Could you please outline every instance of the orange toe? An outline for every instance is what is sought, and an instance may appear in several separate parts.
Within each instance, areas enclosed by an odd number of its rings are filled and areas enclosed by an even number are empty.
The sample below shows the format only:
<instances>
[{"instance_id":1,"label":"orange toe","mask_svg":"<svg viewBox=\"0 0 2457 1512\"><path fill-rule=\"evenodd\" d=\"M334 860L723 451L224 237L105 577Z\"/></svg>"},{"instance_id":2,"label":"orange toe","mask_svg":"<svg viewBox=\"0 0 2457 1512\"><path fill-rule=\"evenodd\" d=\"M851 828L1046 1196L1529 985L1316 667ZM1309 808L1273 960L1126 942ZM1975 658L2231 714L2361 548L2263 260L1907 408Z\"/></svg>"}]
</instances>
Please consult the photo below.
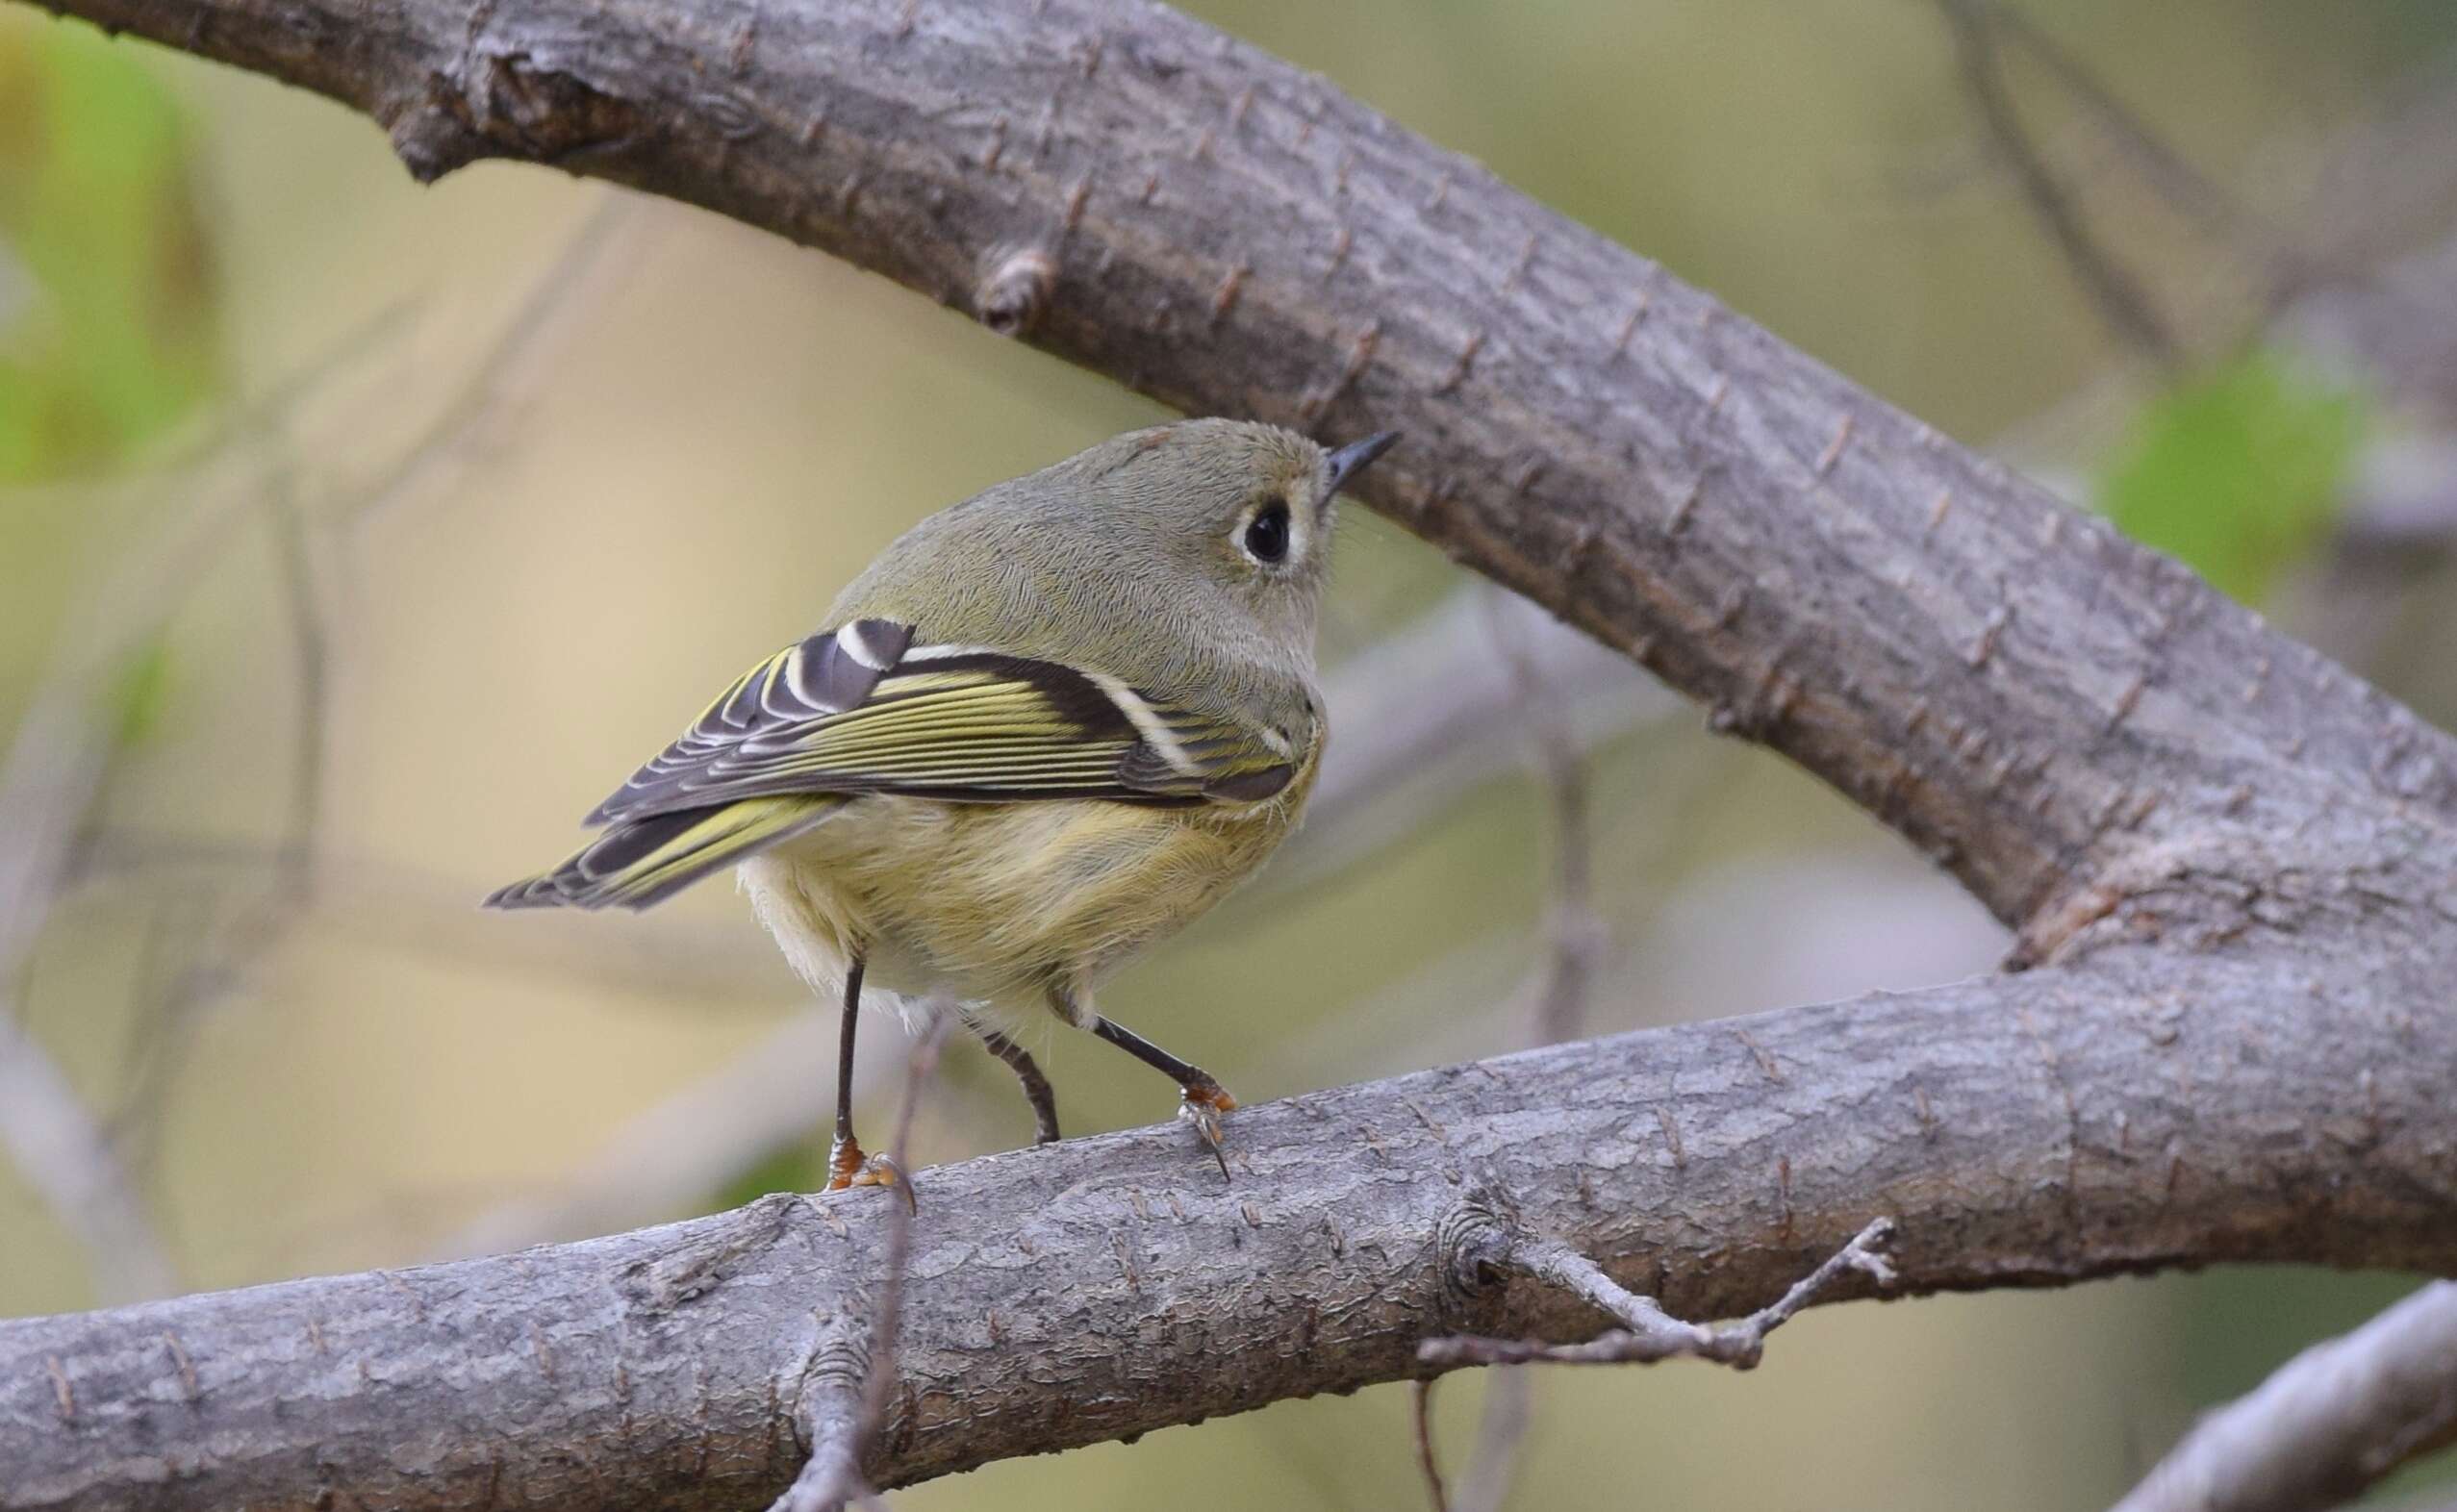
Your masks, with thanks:
<instances>
[{"instance_id":1,"label":"orange toe","mask_svg":"<svg viewBox=\"0 0 2457 1512\"><path fill-rule=\"evenodd\" d=\"M1181 1087L1181 1096L1186 1102L1217 1114L1225 1114L1236 1110L1240 1104L1226 1089L1215 1082Z\"/></svg>"}]
</instances>

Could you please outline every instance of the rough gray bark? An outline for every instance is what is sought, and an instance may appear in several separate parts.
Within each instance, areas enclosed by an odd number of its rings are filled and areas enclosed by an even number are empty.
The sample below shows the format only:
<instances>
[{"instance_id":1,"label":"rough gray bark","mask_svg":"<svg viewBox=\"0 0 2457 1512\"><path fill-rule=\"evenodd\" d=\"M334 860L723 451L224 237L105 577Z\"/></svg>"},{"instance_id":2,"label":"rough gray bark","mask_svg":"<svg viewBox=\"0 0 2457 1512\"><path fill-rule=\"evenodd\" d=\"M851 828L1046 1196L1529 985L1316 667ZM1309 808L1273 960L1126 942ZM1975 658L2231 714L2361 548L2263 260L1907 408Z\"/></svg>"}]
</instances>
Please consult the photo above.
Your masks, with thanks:
<instances>
[{"instance_id":1,"label":"rough gray bark","mask_svg":"<svg viewBox=\"0 0 2457 1512\"><path fill-rule=\"evenodd\" d=\"M2124 945L2081 967L1558 1047L1257 1106L1233 1120L1234 1185L1176 1127L1102 1136L924 1172L896 1386L870 1476L885 1485L1418 1373L1418 1341L1455 1331L1574 1340L1596 1330L1594 1315L1544 1287L1494 1284L1460 1265L1498 1188L1529 1227L1568 1242L1682 1317L1728 1316L1770 1301L1882 1212L1902 1222L1893 1256L1910 1290L2059 1282L2181 1262L2254 1257L2457 1272L2457 1138L2443 1104L2457 1076L2457 1019L2399 1007L2407 969L2390 967L2376 993L2349 987L2323 957L2293 966L2265 954L2192 959ZM106 1313L0 1323L0 1503L13 1508L312 1506L323 1493L394 1508L738 1508L782 1488L801 1459L790 1410L823 1344L866 1318L889 1193L778 1198L706 1220L491 1259L209 1295Z\"/></svg>"},{"instance_id":2,"label":"rough gray bark","mask_svg":"<svg viewBox=\"0 0 2457 1512\"><path fill-rule=\"evenodd\" d=\"M401 0L371 13L355 0L44 0L46 5L317 89L375 116L414 172L431 178L482 156L531 160L686 199L853 261L1188 411L1252 414L1338 437L1395 427L1411 439L1370 476L1363 496L1463 560L1628 652L1712 708L1717 724L1779 747L1904 831L2047 949L2111 866L2185 840L2230 804L2238 829L2267 835L2303 818L2316 781L2449 817L2457 771L2444 740L2158 559L1876 399L1655 267L1289 66L1162 7L1117 0L1016 0L957 6L865 0L789 8L740 0Z\"/></svg>"},{"instance_id":3,"label":"rough gray bark","mask_svg":"<svg viewBox=\"0 0 2457 1512\"><path fill-rule=\"evenodd\" d=\"M63 9L317 88L372 113L423 176L488 155L531 159L688 199L853 260L1183 408L1274 416L1332 436L1393 426L1410 437L1368 483L1368 501L1710 704L1718 726L1781 748L1925 847L2021 933L2026 975L1550 1050L1258 1107L1236 1119L1231 1189L1175 1130L1113 1136L928 1172L894 1401L869 1473L883 1485L1417 1372L1416 1342L1437 1331L1580 1338L1598 1323L1562 1297L1451 1265L1497 1189L1523 1218L1689 1318L1763 1304L1881 1211L1902 1222L1898 1266L1912 1290L2029 1284L2237 1257L2457 1271L2457 1026L2445 999L2457 972L2457 748L2382 696L2144 551L1876 400L1702 295L1285 65L1157 7L1070 0L772 6L738 0L64 0ZM397 1507L733 1505L784 1484L800 1455L792 1406L868 1302L880 1195L865 1193L490 1259L0 1326L0 1505L318 1506L342 1494Z\"/></svg>"}]
</instances>

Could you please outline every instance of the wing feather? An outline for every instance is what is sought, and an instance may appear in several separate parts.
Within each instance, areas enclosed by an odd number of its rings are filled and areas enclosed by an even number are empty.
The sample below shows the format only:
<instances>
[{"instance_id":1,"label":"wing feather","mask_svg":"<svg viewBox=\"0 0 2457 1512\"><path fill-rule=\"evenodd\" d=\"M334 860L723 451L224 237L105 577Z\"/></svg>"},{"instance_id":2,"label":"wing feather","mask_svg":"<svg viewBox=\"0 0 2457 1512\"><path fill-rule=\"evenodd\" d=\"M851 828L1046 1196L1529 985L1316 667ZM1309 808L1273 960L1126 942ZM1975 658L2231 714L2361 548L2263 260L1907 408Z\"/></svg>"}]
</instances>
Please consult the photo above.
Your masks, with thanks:
<instances>
[{"instance_id":1,"label":"wing feather","mask_svg":"<svg viewBox=\"0 0 2457 1512\"><path fill-rule=\"evenodd\" d=\"M914 627L873 617L813 636L746 671L674 742L589 815L590 823L621 825L752 799L798 794L897 793L982 802L1077 797L1153 803L1258 800L1279 792L1296 771L1285 745L1227 719L1160 700L1107 675L978 646L913 646Z\"/></svg>"}]
</instances>

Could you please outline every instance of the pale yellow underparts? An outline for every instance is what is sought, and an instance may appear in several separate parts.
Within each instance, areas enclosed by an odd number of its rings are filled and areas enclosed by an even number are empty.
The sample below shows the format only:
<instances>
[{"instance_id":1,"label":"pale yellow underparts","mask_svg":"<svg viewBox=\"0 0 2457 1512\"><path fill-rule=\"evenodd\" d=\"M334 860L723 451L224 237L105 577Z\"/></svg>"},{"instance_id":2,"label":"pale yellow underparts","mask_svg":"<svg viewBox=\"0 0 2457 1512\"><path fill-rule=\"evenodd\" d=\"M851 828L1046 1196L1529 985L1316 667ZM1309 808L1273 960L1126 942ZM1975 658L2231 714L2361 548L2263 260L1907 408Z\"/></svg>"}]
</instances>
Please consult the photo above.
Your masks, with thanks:
<instances>
[{"instance_id":1,"label":"pale yellow underparts","mask_svg":"<svg viewBox=\"0 0 2457 1512\"><path fill-rule=\"evenodd\" d=\"M964 803L892 794L841 799L841 812L739 868L740 883L795 969L826 998L838 998L851 958L864 958L867 983L914 1003L940 995L1011 1015L1041 1002L1088 1026L1096 979L1209 909L1251 875L1296 826L1319 765L1309 751L1294 782L1261 803L1156 807L1102 800Z\"/></svg>"}]
</instances>

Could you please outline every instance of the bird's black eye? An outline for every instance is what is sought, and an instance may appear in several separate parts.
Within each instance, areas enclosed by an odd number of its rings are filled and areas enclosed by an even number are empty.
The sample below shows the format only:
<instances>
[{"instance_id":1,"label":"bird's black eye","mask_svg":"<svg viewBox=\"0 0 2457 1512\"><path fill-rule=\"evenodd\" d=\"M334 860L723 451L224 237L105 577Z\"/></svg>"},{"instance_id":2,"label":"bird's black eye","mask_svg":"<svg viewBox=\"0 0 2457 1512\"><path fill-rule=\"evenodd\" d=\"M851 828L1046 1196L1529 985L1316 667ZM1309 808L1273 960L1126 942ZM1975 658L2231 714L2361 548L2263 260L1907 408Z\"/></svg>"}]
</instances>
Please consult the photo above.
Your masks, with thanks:
<instances>
[{"instance_id":1,"label":"bird's black eye","mask_svg":"<svg viewBox=\"0 0 2457 1512\"><path fill-rule=\"evenodd\" d=\"M1290 539L1290 511L1284 500L1274 498L1266 503L1249 521L1243 534L1244 549L1258 562L1276 564L1283 560L1288 550Z\"/></svg>"}]
</instances>

